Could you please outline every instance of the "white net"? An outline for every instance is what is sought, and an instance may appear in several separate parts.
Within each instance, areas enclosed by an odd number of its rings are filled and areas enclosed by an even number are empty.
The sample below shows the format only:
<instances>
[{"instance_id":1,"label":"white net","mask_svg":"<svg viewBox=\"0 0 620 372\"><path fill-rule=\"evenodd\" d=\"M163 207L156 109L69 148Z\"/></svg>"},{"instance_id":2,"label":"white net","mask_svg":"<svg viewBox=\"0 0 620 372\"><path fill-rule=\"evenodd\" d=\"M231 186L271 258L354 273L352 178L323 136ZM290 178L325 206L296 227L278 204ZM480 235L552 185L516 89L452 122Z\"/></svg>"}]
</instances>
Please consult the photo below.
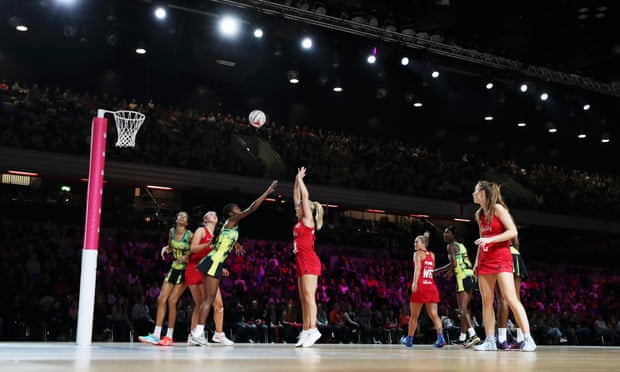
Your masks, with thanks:
<instances>
[{"instance_id":1,"label":"white net","mask_svg":"<svg viewBox=\"0 0 620 372\"><path fill-rule=\"evenodd\" d=\"M134 147L136 135L145 119L145 115L134 111L122 110L114 112L115 121L117 130L117 141L115 145L118 147Z\"/></svg>"}]
</instances>

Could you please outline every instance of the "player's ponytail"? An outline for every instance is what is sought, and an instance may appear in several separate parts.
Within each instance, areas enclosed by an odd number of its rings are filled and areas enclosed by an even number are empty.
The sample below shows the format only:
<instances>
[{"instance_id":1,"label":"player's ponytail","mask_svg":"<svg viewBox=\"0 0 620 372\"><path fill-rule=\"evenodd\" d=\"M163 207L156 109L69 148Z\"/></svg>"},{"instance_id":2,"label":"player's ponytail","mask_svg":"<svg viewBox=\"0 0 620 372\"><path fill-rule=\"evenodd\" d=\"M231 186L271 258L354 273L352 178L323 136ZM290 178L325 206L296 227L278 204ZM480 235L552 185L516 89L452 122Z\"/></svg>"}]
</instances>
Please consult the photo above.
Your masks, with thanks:
<instances>
[{"instance_id":1,"label":"player's ponytail","mask_svg":"<svg viewBox=\"0 0 620 372\"><path fill-rule=\"evenodd\" d=\"M416 237L414 241L421 240L425 247L428 247L429 243L430 234L427 230L423 235L420 235Z\"/></svg>"},{"instance_id":2,"label":"player's ponytail","mask_svg":"<svg viewBox=\"0 0 620 372\"><path fill-rule=\"evenodd\" d=\"M323 222L324 210L322 206L319 202L315 201L313 201L310 206L312 211L313 211L313 216L315 220L315 226L317 231L321 229L323 225Z\"/></svg>"},{"instance_id":3,"label":"player's ponytail","mask_svg":"<svg viewBox=\"0 0 620 372\"><path fill-rule=\"evenodd\" d=\"M213 237L211 240L211 246L215 247L218 239L225 223L225 221L221 221L217 223L214 229L213 236Z\"/></svg>"}]
</instances>

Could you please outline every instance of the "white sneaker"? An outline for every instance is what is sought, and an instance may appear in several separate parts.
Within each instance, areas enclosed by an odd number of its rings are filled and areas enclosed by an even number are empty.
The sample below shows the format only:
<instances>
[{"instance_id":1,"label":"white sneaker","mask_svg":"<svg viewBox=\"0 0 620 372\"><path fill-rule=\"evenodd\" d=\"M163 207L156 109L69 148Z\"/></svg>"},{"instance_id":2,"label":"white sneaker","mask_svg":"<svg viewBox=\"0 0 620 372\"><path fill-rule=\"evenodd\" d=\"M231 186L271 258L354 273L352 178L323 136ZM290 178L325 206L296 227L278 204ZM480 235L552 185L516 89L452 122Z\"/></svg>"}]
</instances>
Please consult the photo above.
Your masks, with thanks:
<instances>
[{"instance_id":1,"label":"white sneaker","mask_svg":"<svg viewBox=\"0 0 620 372\"><path fill-rule=\"evenodd\" d=\"M478 345L474 346L474 350L479 351L497 351L497 347L495 338L487 337L484 342Z\"/></svg>"},{"instance_id":2,"label":"white sneaker","mask_svg":"<svg viewBox=\"0 0 620 372\"><path fill-rule=\"evenodd\" d=\"M192 333L191 332L188 338L188 346L208 346L208 341L203 334L196 336Z\"/></svg>"},{"instance_id":3,"label":"white sneaker","mask_svg":"<svg viewBox=\"0 0 620 372\"><path fill-rule=\"evenodd\" d=\"M521 351L528 352L532 352L536 350L537 346L534 341L532 337L529 335L527 336L525 336L524 339L523 346L521 347Z\"/></svg>"},{"instance_id":4,"label":"white sneaker","mask_svg":"<svg viewBox=\"0 0 620 372\"><path fill-rule=\"evenodd\" d=\"M234 344L234 342L226 337L224 332L215 332L212 338L213 343L218 343L223 345L230 346Z\"/></svg>"},{"instance_id":5,"label":"white sneaker","mask_svg":"<svg viewBox=\"0 0 620 372\"><path fill-rule=\"evenodd\" d=\"M307 336L306 334L305 340L302 345L304 348L313 346L321 337L322 336L320 332L319 332L317 328L315 328L307 331Z\"/></svg>"},{"instance_id":6,"label":"white sneaker","mask_svg":"<svg viewBox=\"0 0 620 372\"><path fill-rule=\"evenodd\" d=\"M299 334L297 344L296 342L295 347L302 347L309 332L309 330L302 330Z\"/></svg>"}]
</instances>

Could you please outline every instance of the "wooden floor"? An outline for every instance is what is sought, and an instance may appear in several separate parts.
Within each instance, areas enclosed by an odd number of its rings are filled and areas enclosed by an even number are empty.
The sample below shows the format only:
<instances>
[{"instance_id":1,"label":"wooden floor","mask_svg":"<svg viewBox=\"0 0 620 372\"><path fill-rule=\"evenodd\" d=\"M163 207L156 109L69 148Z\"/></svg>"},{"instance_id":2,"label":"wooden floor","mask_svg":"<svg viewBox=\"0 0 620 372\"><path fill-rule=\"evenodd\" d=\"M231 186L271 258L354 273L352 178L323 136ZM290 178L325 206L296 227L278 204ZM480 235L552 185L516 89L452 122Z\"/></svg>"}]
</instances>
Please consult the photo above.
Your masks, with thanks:
<instances>
[{"instance_id":1,"label":"wooden floor","mask_svg":"<svg viewBox=\"0 0 620 372\"><path fill-rule=\"evenodd\" d=\"M457 346L449 346L442 349L434 349L429 345L417 345L410 349L399 345L343 345L323 344L308 348L296 348L290 344L237 344L233 346L210 345L206 347L188 347L180 343L173 347L159 347L136 343L97 343L90 346L78 346L73 343L57 343L8 342L0 344L0 372L22 371L27 372L73 371L88 372L94 371L107 372L143 371L153 372L170 371L181 372L246 371L285 371L290 372L321 371L405 371L409 370L432 371L469 371L484 372L507 371L620 371L620 348L602 347L540 346L536 352L529 353L516 351L478 352L471 350L464 350Z\"/></svg>"}]
</instances>

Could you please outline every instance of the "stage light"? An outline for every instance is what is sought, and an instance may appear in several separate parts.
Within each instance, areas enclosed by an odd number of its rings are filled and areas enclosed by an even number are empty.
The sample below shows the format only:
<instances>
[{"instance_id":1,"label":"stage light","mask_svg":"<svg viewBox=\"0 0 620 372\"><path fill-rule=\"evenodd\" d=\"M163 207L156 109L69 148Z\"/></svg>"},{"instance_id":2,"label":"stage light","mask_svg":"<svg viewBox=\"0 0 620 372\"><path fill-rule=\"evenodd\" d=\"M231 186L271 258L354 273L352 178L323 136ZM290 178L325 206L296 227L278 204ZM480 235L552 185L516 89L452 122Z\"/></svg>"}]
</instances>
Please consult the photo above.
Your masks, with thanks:
<instances>
[{"instance_id":1,"label":"stage light","mask_svg":"<svg viewBox=\"0 0 620 372\"><path fill-rule=\"evenodd\" d=\"M9 24L10 26L15 28L16 30L21 32L25 32L29 29L27 24L23 18L19 16L11 16L9 19Z\"/></svg>"},{"instance_id":2,"label":"stage light","mask_svg":"<svg viewBox=\"0 0 620 372\"><path fill-rule=\"evenodd\" d=\"M521 84L520 89L520 90L522 93L526 93L528 90L528 85L524 83L525 84Z\"/></svg>"},{"instance_id":3,"label":"stage light","mask_svg":"<svg viewBox=\"0 0 620 372\"><path fill-rule=\"evenodd\" d=\"M56 0L55 2L58 4L66 6L70 6L75 5L75 4L77 0Z\"/></svg>"},{"instance_id":4,"label":"stage light","mask_svg":"<svg viewBox=\"0 0 620 372\"><path fill-rule=\"evenodd\" d=\"M154 14L156 18L160 20L164 20L167 16L167 12L166 9L160 6L154 10Z\"/></svg>"},{"instance_id":5,"label":"stage light","mask_svg":"<svg viewBox=\"0 0 620 372\"><path fill-rule=\"evenodd\" d=\"M549 94L545 92L543 92L540 96L540 100L543 101L547 101L549 98Z\"/></svg>"},{"instance_id":6,"label":"stage light","mask_svg":"<svg viewBox=\"0 0 620 372\"><path fill-rule=\"evenodd\" d=\"M409 92L405 94L405 98L406 102L412 104L414 108L415 107L418 108L423 106L423 104L421 98L415 94L411 92Z\"/></svg>"},{"instance_id":7,"label":"stage light","mask_svg":"<svg viewBox=\"0 0 620 372\"><path fill-rule=\"evenodd\" d=\"M34 172L24 171L12 170L8 170L7 173L10 174L24 176L34 177L38 177L39 175L38 173Z\"/></svg>"},{"instance_id":8,"label":"stage light","mask_svg":"<svg viewBox=\"0 0 620 372\"><path fill-rule=\"evenodd\" d=\"M308 37L304 37L301 42L301 44L302 48L307 50L312 48L313 43L312 39Z\"/></svg>"},{"instance_id":9,"label":"stage light","mask_svg":"<svg viewBox=\"0 0 620 372\"><path fill-rule=\"evenodd\" d=\"M289 70L287 73L287 77L289 81L289 83L293 84L297 84L301 81L299 79L299 75L298 71L294 70Z\"/></svg>"},{"instance_id":10,"label":"stage light","mask_svg":"<svg viewBox=\"0 0 620 372\"><path fill-rule=\"evenodd\" d=\"M161 190L168 191L173 190L173 188L168 186L150 185L146 185L146 188L151 189L157 190Z\"/></svg>"},{"instance_id":11,"label":"stage light","mask_svg":"<svg viewBox=\"0 0 620 372\"><path fill-rule=\"evenodd\" d=\"M601 135L601 143L609 143L611 141L610 134L606 132Z\"/></svg>"},{"instance_id":12,"label":"stage light","mask_svg":"<svg viewBox=\"0 0 620 372\"><path fill-rule=\"evenodd\" d=\"M147 53L146 47L145 46L143 41L139 42L137 47L135 50L136 54L143 55Z\"/></svg>"},{"instance_id":13,"label":"stage light","mask_svg":"<svg viewBox=\"0 0 620 372\"><path fill-rule=\"evenodd\" d=\"M233 37L237 35L239 31L240 27L240 23L238 19L234 17L230 16L224 16L219 23L219 30L221 34L227 37Z\"/></svg>"},{"instance_id":14,"label":"stage light","mask_svg":"<svg viewBox=\"0 0 620 372\"><path fill-rule=\"evenodd\" d=\"M407 66L409 63L410 62L408 57L402 57L401 60L401 65L403 66Z\"/></svg>"},{"instance_id":15,"label":"stage light","mask_svg":"<svg viewBox=\"0 0 620 372\"><path fill-rule=\"evenodd\" d=\"M258 28L255 29L253 34L255 38L262 38L264 34L262 29Z\"/></svg>"}]
</instances>

